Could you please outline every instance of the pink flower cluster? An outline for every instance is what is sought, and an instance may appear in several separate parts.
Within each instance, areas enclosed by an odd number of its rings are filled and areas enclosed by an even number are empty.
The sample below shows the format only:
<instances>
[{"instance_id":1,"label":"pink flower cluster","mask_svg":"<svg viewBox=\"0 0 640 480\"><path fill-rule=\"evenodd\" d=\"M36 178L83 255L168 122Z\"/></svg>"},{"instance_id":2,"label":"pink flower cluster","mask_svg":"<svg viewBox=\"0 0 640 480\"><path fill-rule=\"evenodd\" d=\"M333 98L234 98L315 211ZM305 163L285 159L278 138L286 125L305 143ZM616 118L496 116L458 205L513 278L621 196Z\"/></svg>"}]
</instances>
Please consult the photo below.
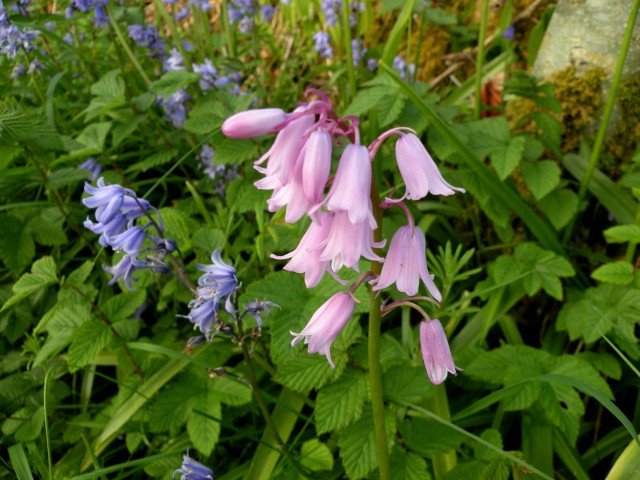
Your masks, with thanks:
<instances>
[{"instance_id":1,"label":"pink flower cluster","mask_svg":"<svg viewBox=\"0 0 640 480\"><path fill-rule=\"evenodd\" d=\"M357 116L338 117L330 101L321 91L309 90L317 99L301 104L291 113L275 108L246 111L236 114L223 122L222 131L229 138L249 138L277 132L273 146L255 163L255 168L265 176L254 184L257 188L274 191L267 203L271 213L285 208L285 221L292 224L308 214L312 221L296 249L285 255L272 258L289 260L284 269L304 275L307 288L317 286L326 271L343 284L336 274L344 266L359 271L360 257L383 264L381 274L371 281L374 291L394 285L409 296L416 295L421 279L434 299L441 301L441 295L427 269L424 233L416 226L403 199L418 200L429 194L451 195L464 189L451 186L443 178L433 160L413 131L406 128L396 128L383 133L368 147L361 144ZM406 188L405 194L399 199L388 199L380 204L381 209L400 205L407 214L408 224L398 229L392 239L386 260L374 251L385 246L386 241L376 242L373 233L379 226L373 212L372 197L372 163L382 143L392 136L399 137L395 145L397 164ZM303 338L309 345L309 352L326 355L331 365L330 346L353 313L355 303L351 293L342 292L330 298L314 315L302 332L294 335L293 346ZM331 177L332 154L334 145L349 142L342 152L335 174Z\"/></svg>"}]
</instances>

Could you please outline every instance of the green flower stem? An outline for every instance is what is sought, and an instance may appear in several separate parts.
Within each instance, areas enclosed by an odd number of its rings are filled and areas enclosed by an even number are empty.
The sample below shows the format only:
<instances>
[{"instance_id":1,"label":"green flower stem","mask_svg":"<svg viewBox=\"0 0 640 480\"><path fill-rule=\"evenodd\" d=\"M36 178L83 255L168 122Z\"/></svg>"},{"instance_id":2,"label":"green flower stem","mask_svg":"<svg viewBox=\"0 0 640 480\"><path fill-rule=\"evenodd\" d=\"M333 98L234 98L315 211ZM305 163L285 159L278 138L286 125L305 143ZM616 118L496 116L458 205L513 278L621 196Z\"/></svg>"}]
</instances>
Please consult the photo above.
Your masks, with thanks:
<instances>
[{"instance_id":1,"label":"green flower stem","mask_svg":"<svg viewBox=\"0 0 640 480\"><path fill-rule=\"evenodd\" d=\"M232 28L229 18L228 14L229 8L228 4L228 0L223 0L222 5L222 19L224 30L227 34L228 54L229 57L233 58L236 56L235 41L235 32Z\"/></svg>"},{"instance_id":2,"label":"green flower stem","mask_svg":"<svg viewBox=\"0 0 640 480\"><path fill-rule=\"evenodd\" d=\"M192 68L190 58L183 44L181 35L178 30L173 17L167 10L165 4L160 0L154 0L154 5L168 27L170 31L173 42L178 49L184 61L185 66L190 72Z\"/></svg>"},{"instance_id":3,"label":"green flower stem","mask_svg":"<svg viewBox=\"0 0 640 480\"><path fill-rule=\"evenodd\" d=\"M382 371L380 363L380 348L381 318L380 314L381 296L372 290L369 317L368 348L369 376L372 408L379 465L380 480L388 480L390 476L389 455L382 387ZM375 231L374 238L377 243L382 240L382 219L379 196L374 184L372 184L372 199L373 211L378 227ZM378 276L383 266L378 262L372 262L370 270Z\"/></svg>"},{"instance_id":4,"label":"green flower stem","mask_svg":"<svg viewBox=\"0 0 640 480\"><path fill-rule=\"evenodd\" d=\"M580 205L585 194L594 171L598 163L599 157L603 147L606 136L607 130L614 108L617 94L621 80L625 61L631 43L634 27L640 7L640 0L635 0L630 13L625 32L619 51L617 62L606 104L594 145L590 156L588 165L583 178L582 178L578 194L578 205ZM576 214L567 228L564 233L564 238L565 242L569 239L580 214Z\"/></svg>"},{"instance_id":5,"label":"green flower stem","mask_svg":"<svg viewBox=\"0 0 640 480\"><path fill-rule=\"evenodd\" d=\"M127 42L123 35L121 30L113 15L113 12L110 5L107 5L107 15L108 15L110 24L118 39L121 45L134 66L147 85L151 84L150 80L146 73L134 55Z\"/></svg>"},{"instance_id":6,"label":"green flower stem","mask_svg":"<svg viewBox=\"0 0 640 480\"><path fill-rule=\"evenodd\" d=\"M342 0L342 9L341 9L343 32L343 46L347 59L347 69L349 89L348 88L349 95L348 97L350 101L355 97L357 89L355 70L353 63L352 38L350 22L349 18L350 6L348 0Z\"/></svg>"},{"instance_id":7,"label":"green flower stem","mask_svg":"<svg viewBox=\"0 0 640 480\"><path fill-rule=\"evenodd\" d=\"M426 401L426 408L439 417L448 422L451 420L445 385L442 384L434 387L434 393L432 397ZM432 462L435 479L443 478L447 472L451 471L457 465L457 458L455 450L453 449L448 452L434 451L432 458Z\"/></svg>"},{"instance_id":8,"label":"green flower stem","mask_svg":"<svg viewBox=\"0 0 640 480\"><path fill-rule=\"evenodd\" d=\"M475 96L474 115L475 119L479 119L480 117L482 101L481 98L482 76L482 68L484 60L485 38L486 38L489 7L489 0L483 0L482 7L480 29L478 41L476 63L475 86Z\"/></svg>"}]
</instances>

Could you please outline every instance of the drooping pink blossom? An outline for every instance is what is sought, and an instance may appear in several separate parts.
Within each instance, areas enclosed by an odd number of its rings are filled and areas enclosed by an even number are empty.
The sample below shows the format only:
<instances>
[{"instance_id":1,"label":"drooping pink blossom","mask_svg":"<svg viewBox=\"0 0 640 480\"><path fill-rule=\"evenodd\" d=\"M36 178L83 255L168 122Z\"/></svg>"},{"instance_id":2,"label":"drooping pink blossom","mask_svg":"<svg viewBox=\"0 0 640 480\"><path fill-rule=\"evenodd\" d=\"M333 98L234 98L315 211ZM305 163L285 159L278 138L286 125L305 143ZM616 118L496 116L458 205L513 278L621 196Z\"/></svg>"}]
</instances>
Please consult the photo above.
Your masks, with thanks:
<instances>
[{"instance_id":1,"label":"drooping pink blossom","mask_svg":"<svg viewBox=\"0 0 640 480\"><path fill-rule=\"evenodd\" d=\"M453 195L455 191L464 192L463 188L455 187L446 182L440 173L435 163L416 135L400 133L395 147L398 166L406 187L406 192L403 198L408 198L412 200L418 200L424 197L429 193L437 195Z\"/></svg>"},{"instance_id":2,"label":"drooping pink blossom","mask_svg":"<svg viewBox=\"0 0 640 480\"><path fill-rule=\"evenodd\" d=\"M386 241L378 242L374 242L374 232L368 221L364 221L358 224L352 224L347 211L337 211L333 220L330 231L320 258L323 261L331 261L331 268L335 273L344 265L359 271L358 263L361 256L373 261L383 262L385 260L373 252L373 248L382 248Z\"/></svg>"},{"instance_id":3,"label":"drooping pink blossom","mask_svg":"<svg viewBox=\"0 0 640 480\"><path fill-rule=\"evenodd\" d=\"M326 199L325 204L328 210L336 212L348 212L348 217L352 224L358 224L368 221L371 228L375 229L377 225L372 211L370 197L372 171L368 148L357 144L351 144L346 147L342 155L332 184Z\"/></svg>"},{"instance_id":4,"label":"drooping pink blossom","mask_svg":"<svg viewBox=\"0 0 640 480\"><path fill-rule=\"evenodd\" d=\"M314 314L308 323L300 333L291 332L295 337L290 345L294 346L303 339L305 344L309 344L308 353L318 353L326 356L332 368L336 368L331 357L330 347L340 332L352 316L355 306L355 302L353 298L349 293L343 292L339 292L328 299Z\"/></svg>"},{"instance_id":5,"label":"drooping pink blossom","mask_svg":"<svg viewBox=\"0 0 640 480\"><path fill-rule=\"evenodd\" d=\"M305 195L310 204L315 205L321 203L325 187L330 173L331 167L332 137L325 129L319 129L311 133L306 144L306 150L302 165L302 182Z\"/></svg>"},{"instance_id":6,"label":"drooping pink blossom","mask_svg":"<svg viewBox=\"0 0 640 480\"><path fill-rule=\"evenodd\" d=\"M319 283L325 273L329 268L329 262L320 260L321 252L321 247L327 238L332 224L333 215L327 212L319 212L315 222L312 222L295 250L283 256L271 255L271 257L279 260L290 259L283 269L296 273L304 273L306 288L313 288Z\"/></svg>"},{"instance_id":7,"label":"drooping pink blossom","mask_svg":"<svg viewBox=\"0 0 640 480\"><path fill-rule=\"evenodd\" d=\"M250 138L263 135L277 131L277 127L283 124L287 119L287 114L283 110L276 108L266 108L264 109L258 109L250 110L238 113L228 118L222 125L221 129L223 134L229 138L242 139Z\"/></svg>"},{"instance_id":8,"label":"drooping pink blossom","mask_svg":"<svg viewBox=\"0 0 640 480\"><path fill-rule=\"evenodd\" d=\"M254 163L255 167L259 172L266 174L266 178L273 179L277 178L281 185L286 185L293 176L295 164L307 140L304 136L307 130L313 126L315 121L312 115L305 115L291 122L279 132L274 143L267 153ZM258 166L267 161L266 168ZM298 108L296 112L301 111Z\"/></svg>"},{"instance_id":9,"label":"drooping pink blossom","mask_svg":"<svg viewBox=\"0 0 640 480\"><path fill-rule=\"evenodd\" d=\"M443 382L446 378L448 373L456 375L459 368L455 366L445 332L439 320L435 319L423 321L420 325L420 340L423 359L430 382L437 385Z\"/></svg>"},{"instance_id":10,"label":"drooping pink blossom","mask_svg":"<svg viewBox=\"0 0 640 480\"><path fill-rule=\"evenodd\" d=\"M426 256L426 244L424 235L420 228L407 225L398 229L393 237L377 283L373 290L380 290L386 288L395 283L398 290L412 296L418 292L420 278L422 280L430 293L437 301L441 301L442 297L427 269Z\"/></svg>"}]
</instances>

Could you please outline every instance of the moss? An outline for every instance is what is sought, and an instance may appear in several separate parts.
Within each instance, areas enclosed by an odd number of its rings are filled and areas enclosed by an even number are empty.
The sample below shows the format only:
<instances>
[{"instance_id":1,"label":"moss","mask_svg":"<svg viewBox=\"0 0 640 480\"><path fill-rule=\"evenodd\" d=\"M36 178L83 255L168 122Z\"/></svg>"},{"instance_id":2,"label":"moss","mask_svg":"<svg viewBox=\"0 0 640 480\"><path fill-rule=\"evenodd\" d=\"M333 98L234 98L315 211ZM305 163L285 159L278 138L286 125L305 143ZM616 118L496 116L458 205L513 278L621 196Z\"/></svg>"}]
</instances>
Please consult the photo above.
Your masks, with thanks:
<instances>
[{"instance_id":1,"label":"moss","mask_svg":"<svg viewBox=\"0 0 640 480\"><path fill-rule=\"evenodd\" d=\"M613 170L617 174L624 173L622 170L637 149L638 143L640 136L640 77L634 77L632 78L624 78L621 83L618 93L617 104L620 109L620 115L611 135L607 141L605 151L609 154L605 157L608 163L602 166L608 170Z\"/></svg>"}]
</instances>

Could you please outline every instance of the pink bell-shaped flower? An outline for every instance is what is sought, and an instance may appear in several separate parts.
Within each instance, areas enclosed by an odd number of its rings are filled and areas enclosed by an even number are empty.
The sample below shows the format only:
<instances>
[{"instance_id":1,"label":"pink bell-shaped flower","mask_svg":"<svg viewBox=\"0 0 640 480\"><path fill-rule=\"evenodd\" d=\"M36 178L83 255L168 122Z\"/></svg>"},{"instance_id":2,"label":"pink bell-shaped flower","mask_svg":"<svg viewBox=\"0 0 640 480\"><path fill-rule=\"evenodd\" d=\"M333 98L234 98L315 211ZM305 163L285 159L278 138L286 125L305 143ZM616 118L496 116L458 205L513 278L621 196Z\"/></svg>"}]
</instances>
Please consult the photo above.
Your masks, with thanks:
<instances>
[{"instance_id":1,"label":"pink bell-shaped flower","mask_svg":"<svg viewBox=\"0 0 640 480\"><path fill-rule=\"evenodd\" d=\"M250 138L263 135L277 131L277 127L284 123L287 119L287 113L280 109L276 108L266 108L264 109L258 109L250 110L238 113L228 118L222 125L221 129L223 134L229 138L242 139Z\"/></svg>"},{"instance_id":2,"label":"pink bell-shaped flower","mask_svg":"<svg viewBox=\"0 0 640 480\"><path fill-rule=\"evenodd\" d=\"M325 187L330 173L331 167L332 137L325 129L318 129L310 134L306 144L305 154L302 164L302 182L305 195L309 203L315 205L321 203Z\"/></svg>"},{"instance_id":3,"label":"pink bell-shaped flower","mask_svg":"<svg viewBox=\"0 0 640 480\"><path fill-rule=\"evenodd\" d=\"M326 199L325 204L328 210L336 212L348 211L348 218L353 225L368 221L372 230L377 227L371 206L370 196L372 173L371 163L368 149L364 146L356 144L350 144L345 149L342 155L332 184Z\"/></svg>"},{"instance_id":4,"label":"pink bell-shaped flower","mask_svg":"<svg viewBox=\"0 0 640 480\"><path fill-rule=\"evenodd\" d=\"M297 162L293 168L294 170L287 184L282 186L277 180L273 182L278 184L274 189L273 195L267 202L269 211L274 212L286 205L285 222L290 223L295 223L306 213L310 211L312 206L307 199L304 193L302 181L302 169L300 164L304 156L307 147L305 146L299 156ZM256 187L263 182L270 181L273 177L265 177L264 179L255 183Z\"/></svg>"},{"instance_id":5,"label":"pink bell-shaped flower","mask_svg":"<svg viewBox=\"0 0 640 480\"><path fill-rule=\"evenodd\" d=\"M454 187L446 182L440 173L434 161L418 138L412 134L405 134L401 133L395 147L398 166L406 187L406 192L403 198L408 198L412 200L418 200L424 197L429 193L437 195L443 195L447 196L455 193L454 191L464 192L465 190L458 187Z\"/></svg>"},{"instance_id":6,"label":"pink bell-shaped flower","mask_svg":"<svg viewBox=\"0 0 640 480\"><path fill-rule=\"evenodd\" d=\"M330 231L320 258L321 261L331 261L331 268L335 273L344 265L359 271L358 263L361 256L373 261L383 262L385 260L373 252L373 248L383 248L385 241L376 243L374 240L374 232L367 220L357 224L351 223L348 213L344 211L340 211L335 214Z\"/></svg>"},{"instance_id":7,"label":"pink bell-shaped flower","mask_svg":"<svg viewBox=\"0 0 640 480\"><path fill-rule=\"evenodd\" d=\"M272 258L280 260L287 259L291 259L284 267L285 270L297 273L304 273L307 288L315 287L319 283L323 276L324 272L328 270L329 262L320 260L321 252L321 247L327 238L330 230L333 218L332 214L325 212L319 212L315 222L312 222L295 250L283 256L271 255Z\"/></svg>"},{"instance_id":8,"label":"pink bell-shaped flower","mask_svg":"<svg viewBox=\"0 0 640 480\"><path fill-rule=\"evenodd\" d=\"M441 301L442 297L427 269L426 256L426 244L423 232L417 227L406 225L398 229L392 239L381 273L373 290L380 290L386 288L395 283L398 290L412 296L418 292L420 278L422 280L430 293L437 301Z\"/></svg>"},{"instance_id":9,"label":"pink bell-shaped flower","mask_svg":"<svg viewBox=\"0 0 640 480\"><path fill-rule=\"evenodd\" d=\"M330 349L332 344L353 314L355 303L354 299L349 293L343 292L339 292L328 299L314 314L303 330L299 333L290 332L295 336L291 345L294 346L304 338L304 343L309 345L308 353L318 353L326 356L332 368L336 368L331 357Z\"/></svg>"},{"instance_id":10,"label":"pink bell-shaped flower","mask_svg":"<svg viewBox=\"0 0 640 480\"><path fill-rule=\"evenodd\" d=\"M420 325L420 340L423 359L429 379L435 385L441 384L446 378L448 373L456 375L459 368L455 366L445 332L439 320L435 319L423 321Z\"/></svg>"}]
</instances>

